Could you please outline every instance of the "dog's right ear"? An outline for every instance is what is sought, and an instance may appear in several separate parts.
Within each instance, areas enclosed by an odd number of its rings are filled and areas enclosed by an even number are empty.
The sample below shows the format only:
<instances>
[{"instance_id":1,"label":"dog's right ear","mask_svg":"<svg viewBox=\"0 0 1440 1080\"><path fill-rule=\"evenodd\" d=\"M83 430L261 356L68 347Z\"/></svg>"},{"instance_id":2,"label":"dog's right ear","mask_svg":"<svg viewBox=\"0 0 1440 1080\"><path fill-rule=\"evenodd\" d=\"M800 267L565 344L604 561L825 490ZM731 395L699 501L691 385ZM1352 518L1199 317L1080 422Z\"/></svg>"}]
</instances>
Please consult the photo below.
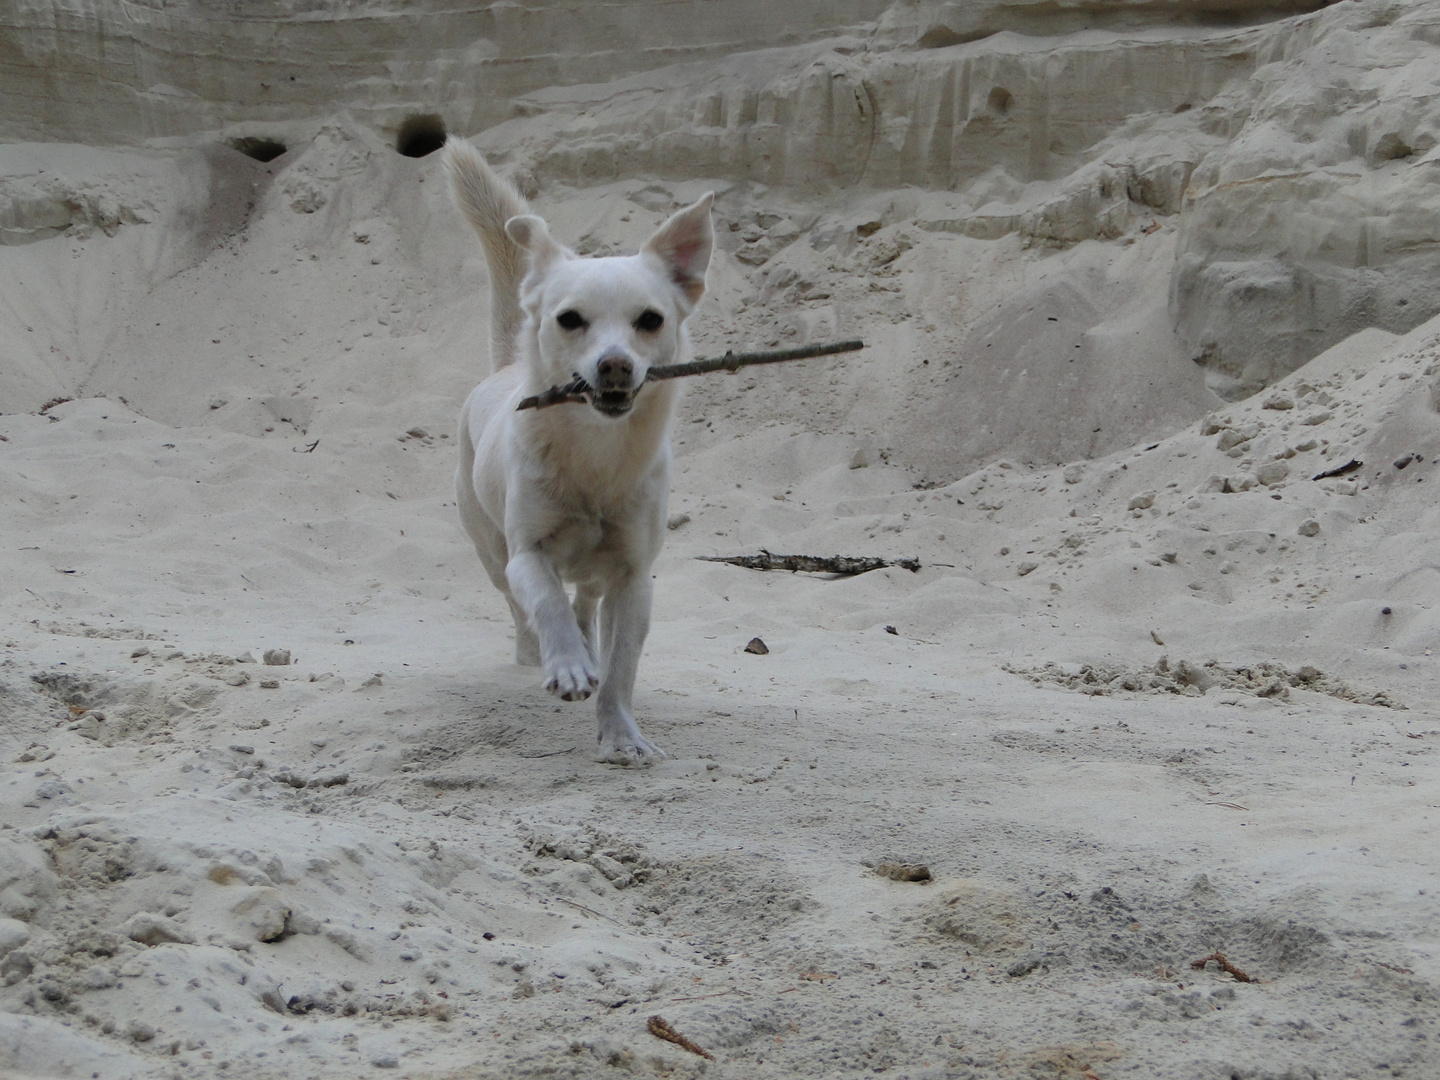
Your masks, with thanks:
<instances>
[{"instance_id":1,"label":"dog's right ear","mask_svg":"<svg viewBox=\"0 0 1440 1080\"><path fill-rule=\"evenodd\" d=\"M672 282L686 297L691 305L697 304L705 290L705 278L714 245L714 232L711 216L714 193L706 193L692 205L674 214L642 247L642 253L658 260L665 268Z\"/></svg>"},{"instance_id":2,"label":"dog's right ear","mask_svg":"<svg viewBox=\"0 0 1440 1080\"><path fill-rule=\"evenodd\" d=\"M570 252L553 239L544 220L537 215L521 215L509 219L505 225L505 231L512 241L530 254L532 274L542 272L555 261L571 258Z\"/></svg>"}]
</instances>

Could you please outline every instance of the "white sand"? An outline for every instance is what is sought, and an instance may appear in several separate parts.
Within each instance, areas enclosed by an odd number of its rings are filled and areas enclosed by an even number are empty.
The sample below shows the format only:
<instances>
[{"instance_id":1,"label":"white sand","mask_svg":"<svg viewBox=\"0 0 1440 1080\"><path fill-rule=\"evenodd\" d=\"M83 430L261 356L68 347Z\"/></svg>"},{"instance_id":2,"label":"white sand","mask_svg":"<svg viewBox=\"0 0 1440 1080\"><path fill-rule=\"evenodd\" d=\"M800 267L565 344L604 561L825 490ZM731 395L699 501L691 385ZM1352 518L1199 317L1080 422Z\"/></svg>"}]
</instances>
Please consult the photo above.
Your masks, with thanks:
<instances>
[{"instance_id":1,"label":"white sand","mask_svg":"<svg viewBox=\"0 0 1440 1080\"><path fill-rule=\"evenodd\" d=\"M1221 402L1175 329L1169 275L1187 244L1186 217L1131 202L1113 236L1043 244L1017 226L983 239L977 191L783 186L726 174L563 181L545 170L584 93L555 90L552 105L476 140L536 183L535 203L559 235L589 252L633 248L672 207L713 186L724 244L694 326L699 351L863 335L865 353L694 380L676 429L677 479L636 705L644 731L672 756L643 770L592 763L593 710L551 700L511 658L509 617L457 526L451 491L453 414L484 366L484 274L479 246L448 205L434 158L409 160L344 115L267 167L231 151L0 145L5 191L51 191L13 221L49 231L0 250L0 1068L6 1078L796 1076L1258 1078L1440 1076L1437 712L1440 319L1402 335L1366 328L1245 401ZM756 573L693 558L759 552L918 556L924 567L844 578ZM711 1062L646 1032L654 1014L711 1053ZM875 866L924 862L933 883L890 881ZM1220 950L1254 982L1190 963ZM80 209L47 227L57 184ZM585 123L634 101L624 84ZM710 68L663 76L705 87Z\"/></svg>"}]
</instances>

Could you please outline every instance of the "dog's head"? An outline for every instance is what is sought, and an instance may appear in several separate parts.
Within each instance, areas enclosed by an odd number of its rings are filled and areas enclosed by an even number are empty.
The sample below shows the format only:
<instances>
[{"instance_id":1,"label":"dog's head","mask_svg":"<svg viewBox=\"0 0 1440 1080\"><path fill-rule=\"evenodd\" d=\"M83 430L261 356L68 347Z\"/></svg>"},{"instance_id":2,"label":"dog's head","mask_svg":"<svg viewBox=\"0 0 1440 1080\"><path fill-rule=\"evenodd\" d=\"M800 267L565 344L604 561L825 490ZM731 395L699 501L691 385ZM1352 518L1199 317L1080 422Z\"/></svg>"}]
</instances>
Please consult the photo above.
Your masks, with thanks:
<instances>
[{"instance_id":1,"label":"dog's head","mask_svg":"<svg viewBox=\"0 0 1440 1080\"><path fill-rule=\"evenodd\" d=\"M533 347L529 351L539 387L562 384L578 374L590 388L588 399L595 412L614 420L629 413L651 367L675 362L682 352L684 323L705 291L705 276L715 239L709 211L714 197L709 193L665 222L635 256L580 258L552 238L543 220L531 214L512 218L506 224L507 235L529 254L530 268L521 290Z\"/></svg>"}]
</instances>

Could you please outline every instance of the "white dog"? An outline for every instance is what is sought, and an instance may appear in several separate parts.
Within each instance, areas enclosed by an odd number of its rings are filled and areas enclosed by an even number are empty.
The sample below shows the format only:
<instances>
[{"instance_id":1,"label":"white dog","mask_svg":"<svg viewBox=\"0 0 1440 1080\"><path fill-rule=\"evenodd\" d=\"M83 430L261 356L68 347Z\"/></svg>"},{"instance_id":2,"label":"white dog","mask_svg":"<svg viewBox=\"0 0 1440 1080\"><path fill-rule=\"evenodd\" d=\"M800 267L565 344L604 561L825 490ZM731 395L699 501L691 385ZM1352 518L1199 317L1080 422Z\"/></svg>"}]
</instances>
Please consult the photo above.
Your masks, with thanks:
<instances>
[{"instance_id":1,"label":"white dog","mask_svg":"<svg viewBox=\"0 0 1440 1080\"><path fill-rule=\"evenodd\" d=\"M630 703L639 659L648 631L652 598L651 567L663 543L671 472L669 429L679 392L674 381L645 383L649 368L688 359L686 320L703 294L714 239L710 193L666 221L634 257L581 258L555 241L512 186L498 178L469 143L450 141L444 158L455 202L482 240L490 273L492 374L471 393L461 412L457 494L460 516L494 585L506 596L515 621L517 662L544 667L544 687L564 700L586 700L597 687L598 760L631 764L664 754L640 734ZM586 383L586 402L517 412L519 401L578 376ZM575 583L573 604L564 583Z\"/></svg>"}]
</instances>

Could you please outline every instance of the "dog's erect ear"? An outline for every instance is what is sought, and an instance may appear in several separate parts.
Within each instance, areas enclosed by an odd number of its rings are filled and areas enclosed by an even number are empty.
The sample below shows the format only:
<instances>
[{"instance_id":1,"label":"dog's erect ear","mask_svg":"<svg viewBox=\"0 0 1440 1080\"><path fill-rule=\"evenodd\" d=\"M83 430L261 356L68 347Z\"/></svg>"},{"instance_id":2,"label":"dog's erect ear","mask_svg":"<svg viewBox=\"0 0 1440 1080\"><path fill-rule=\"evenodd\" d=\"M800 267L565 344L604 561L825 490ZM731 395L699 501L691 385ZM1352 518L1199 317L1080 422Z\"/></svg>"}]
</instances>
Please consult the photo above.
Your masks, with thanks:
<instances>
[{"instance_id":1,"label":"dog's erect ear","mask_svg":"<svg viewBox=\"0 0 1440 1080\"><path fill-rule=\"evenodd\" d=\"M659 259L666 269L672 282L683 292L693 305L704 294L706 273L714 244L714 234L710 212L714 197L713 193L707 193L692 205L674 214L642 247L642 253Z\"/></svg>"},{"instance_id":2,"label":"dog's erect ear","mask_svg":"<svg viewBox=\"0 0 1440 1080\"><path fill-rule=\"evenodd\" d=\"M542 271L554 261L571 257L569 251L553 239L544 220L536 215L521 215L509 219L505 225L506 234L519 246L530 254L532 272Z\"/></svg>"}]
</instances>

